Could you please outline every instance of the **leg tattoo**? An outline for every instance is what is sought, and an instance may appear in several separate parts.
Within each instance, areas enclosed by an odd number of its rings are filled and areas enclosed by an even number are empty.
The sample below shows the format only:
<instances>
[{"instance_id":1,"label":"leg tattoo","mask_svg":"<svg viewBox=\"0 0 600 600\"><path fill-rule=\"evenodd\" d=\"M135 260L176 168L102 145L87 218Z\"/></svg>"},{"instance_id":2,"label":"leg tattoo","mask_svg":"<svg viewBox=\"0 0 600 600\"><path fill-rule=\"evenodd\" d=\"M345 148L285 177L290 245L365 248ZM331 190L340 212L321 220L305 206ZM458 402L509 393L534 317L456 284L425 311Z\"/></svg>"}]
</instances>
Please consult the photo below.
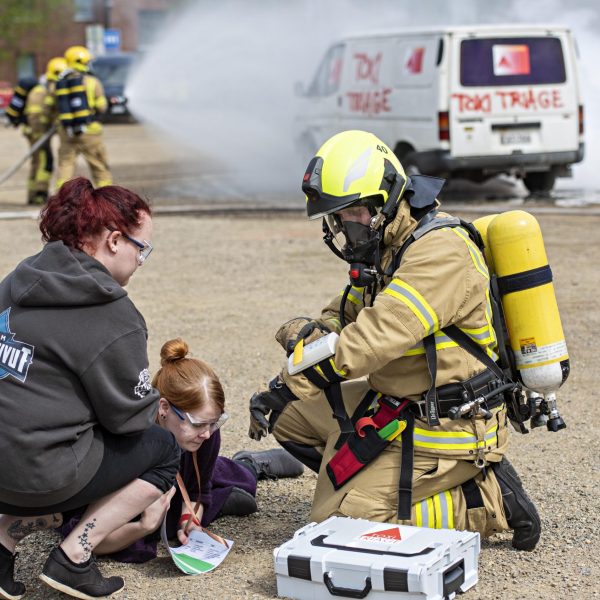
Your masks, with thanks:
<instances>
[{"instance_id":1,"label":"leg tattoo","mask_svg":"<svg viewBox=\"0 0 600 600\"><path fill-rule=\"evenodd\" d=\"M89 539L89 535L90 531L96 527L96 518L93 518L91 521L86 523L82 534L78 536L79 544L83 550L84 556L84 562L90 558L92 552L93 546L92 542Z\"/></svg>"},{"instance_id":2,"label":"leg tattoo","mask_svg":"<svg viewBox=\"0 0 600 600\"><path fill-rule=\"evenodd\" d=\"M36 517L19 519L10 524L7 530L8 535L15 541L19 541L37 530L47 529L52 526L52 519L46 516L42 517Z\"/></svg>"}]
</instances>

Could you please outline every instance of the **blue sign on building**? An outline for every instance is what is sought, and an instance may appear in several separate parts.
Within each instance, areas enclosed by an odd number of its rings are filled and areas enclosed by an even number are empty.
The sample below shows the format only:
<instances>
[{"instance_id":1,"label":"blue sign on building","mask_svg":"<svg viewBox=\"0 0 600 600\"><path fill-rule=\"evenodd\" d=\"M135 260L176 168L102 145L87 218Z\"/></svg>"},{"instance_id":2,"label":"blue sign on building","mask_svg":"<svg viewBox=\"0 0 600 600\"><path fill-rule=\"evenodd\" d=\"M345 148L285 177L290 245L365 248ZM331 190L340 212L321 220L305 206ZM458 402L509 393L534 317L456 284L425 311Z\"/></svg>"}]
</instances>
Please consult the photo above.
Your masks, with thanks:
<instances>
[{"instance_id":1,"label":"blue sign on building","mask_svg":"<svg viewBox=\"0 0 600 600\"><path fill-rule=\"evenodd\" d=\"M106 51L119 51L121 48L121 31L118 29L106 29L103 36L104 44Z\"/></svg>"}]
</instances>

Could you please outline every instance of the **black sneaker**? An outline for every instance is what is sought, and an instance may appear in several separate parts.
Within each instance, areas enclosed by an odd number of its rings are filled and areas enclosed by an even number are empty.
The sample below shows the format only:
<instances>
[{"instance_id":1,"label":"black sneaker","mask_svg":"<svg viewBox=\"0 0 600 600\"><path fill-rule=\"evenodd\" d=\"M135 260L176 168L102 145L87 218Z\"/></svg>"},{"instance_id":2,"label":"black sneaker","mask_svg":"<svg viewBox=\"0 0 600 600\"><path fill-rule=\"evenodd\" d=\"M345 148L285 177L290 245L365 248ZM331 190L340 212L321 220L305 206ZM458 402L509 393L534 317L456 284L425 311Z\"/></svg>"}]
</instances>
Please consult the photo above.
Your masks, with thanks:
<instances>
[{"instance_id":1,"label":"black sneaker","mask_svg":"<svg viewBox=\"0 0 600 600\"><path fill-rule=\"evenodd\" d=\"M23 597L26 591L25 586L20 582L14 581L14 565L17 555L12 553L0 543L0 598L7 600L18 600Z\"/></svg>"},{"instance_id":2,"label":"black sneaker","mask_svg":"<svg viewBox=\"0 0 600 600\"><path fill-rule=\"evenodd\" d=\"M492 467L498 481L501 491L508 524L514 530L512 544L515 549L530 551L534 549L541 535L541 521L535 506L525 491L518 475L513 467L504 456L500 463L492 463Z\"/></svg>"},{"instance_id":3,"label":"black sneaker","mask_svg":"<svg viewBox=\"0 0 600 600\"><path fill-rule=\"evenodd\" d=\"M94 600L98 598L106 598L124 589L124 582L122 578L116 576L105 578L100 572L93 557L88 561L80 565L71 562L60 548L56 547L51 552L44 566L40 579L51 587L68 595L86 600Z\"/></svg>"},{"instance_id":4,"label":"black sneaker","mask_svg":"<svg viewBox=\"0 0 600 600\"><path fill-rule=\"evenodd\" d=\"M233 455L232 460L243 463L256 473L257 479L273 479L293 477L297 477L303 473L304 469L304 465L289 453L283 449L274 449L260 452L240 451Z\"/></svg>"},{"instance_id":5,"label":"black sneaker","mask_svg":"<svg viewBox=\"0 0 600 600\"><path fill-rule=\"evenodd\" d=\"M254 513L258 511L258 507L254 496L248 492L238 487L233 487L230 493L222 507L219 513L219 517L228 515L237 516L246 516Z\"/></svg>"}]
</instances>

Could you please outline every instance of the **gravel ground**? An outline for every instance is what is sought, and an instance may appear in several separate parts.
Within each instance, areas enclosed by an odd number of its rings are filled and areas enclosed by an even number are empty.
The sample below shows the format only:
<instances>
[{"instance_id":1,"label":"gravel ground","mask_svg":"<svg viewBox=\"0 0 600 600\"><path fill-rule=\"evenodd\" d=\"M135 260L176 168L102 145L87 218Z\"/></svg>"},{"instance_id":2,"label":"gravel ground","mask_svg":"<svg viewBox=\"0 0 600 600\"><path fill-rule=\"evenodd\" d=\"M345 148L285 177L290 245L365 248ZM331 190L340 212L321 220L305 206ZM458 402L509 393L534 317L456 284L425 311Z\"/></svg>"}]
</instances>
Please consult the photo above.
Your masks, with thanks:
<instances>
[{"instance_id":1,"label":"gravel ground","mask_svg":"<svg viewBox=\"0 0 600 600\"><path fill-rule=\"evenodd\" d=\"M263 449L276 446L272 438L257 444L247 437L247 399L280 369L284 357L273 336L279 324L296 315L318 314L321 306L346 283L346 267L322 244L319 224L307 222L302 216L240 218L239 214L228 219L212 217L156 217L153 256L132 281L128 292L148 321L151 369L157 369L160 345L176 335L185 338L194 354L212 364L224 383L231 418L223 432L223 455L230 456L240 448ZM600 546L599 535L600 444L594 434L600 425L592 379L597 365L593 332L600 329L600 311L597 306L598 270L592 251L600 246L600 218L597 210L588 210L586 217L541 215L548 202L528 202L527 209L538 210L555 284L571 358L571 376L559 394L559 406L569 428L556 434L537 429L524 437L513 432L509 453L541 515L544 529L542 539L534 553L514 552L507 533L482 542L478 585L463 596L464 600L598 598ZM124 576L127 585L120 599L276 598L272 551L308 521L315 476L307 472L299 479L261 482L258 492L259 513L246 518L224 518L215 523L212 530L236 541L231 554L217 570L203 576L187 577L178 572L163 549L158 559L142 565L125 565L102 559L102 572ZM157 205L200 203L212 206L239 200L235 190L222 191L216 165L185 148L172 146L141 125L106 128L106 142L116 181L154 199ZM20 545L16 574L28 587L28 600L65 598L39 583L37 576L57 537L49 532L32 535ZM10 271L19 260L41 249L36 221L25 220L0 221L0 235L4 242L0 260L0 277ZM0 212L23 209L26 166L0 188ZM5 172L27 148L18 131L1 129L0 134L0 173ZM453 213L474 220L473 206L491 196L481 187L466 214ZM502 211L523 203L522 196L501 205Z\"/></svg>"},{"instance_id":2,"label":"gravel ground","mask_svg":"<svg viewBox=\"0 0 600 600\"><path fill-rule=\"evenodd\" d=\"M323 303L345 283L345 265L334 258L322 243L319 225L294 216L271 218L255 216L251 218L156 217L153 255L128 288L132 298L145 316L149 327L151 368L156 370L161 343L178 335L187 340L194 354L212 364L223 380L231 419L223 433L223 453L228 456L241 448L264 449L276 445L272 439L258 443L247 439L247 399L279 369L284 355L272 337L279 323L297 315L316 314ZM537 429L524 437L513 432L509 454L539 510L543 521L543 538L534 553L518 553L511 548L509 533L482 542L478 586L462 596L467 599L599 598L598 586L600 550L598 531L599 445L595 434L600 426L593 383L596 345L593 332L600 329L600 314L595 300L599 271L589 249L599 246L600 217L540 216L571 357L572 374L559 395L559 406L569 428L556 434ZM201 577L181 576L165 553L145 565L128 565L102 560L102 572L124 576L126 583L123 599L276 598L272 551L306 523L316 476L307 472L296 480L260 482L258 493L259 512L247 518L222 518L211 529L236 541L231 554L218 569ZM21 543L16 575L28 586L27 599L51 599L60 597L36 580L47 554L57 540L53 533L39 533ZM6 274L18 261L40 249L39 234L34 220L0 221L0 235L4 241L0 262L0 275Z\"/></svg>"}]
</instances>

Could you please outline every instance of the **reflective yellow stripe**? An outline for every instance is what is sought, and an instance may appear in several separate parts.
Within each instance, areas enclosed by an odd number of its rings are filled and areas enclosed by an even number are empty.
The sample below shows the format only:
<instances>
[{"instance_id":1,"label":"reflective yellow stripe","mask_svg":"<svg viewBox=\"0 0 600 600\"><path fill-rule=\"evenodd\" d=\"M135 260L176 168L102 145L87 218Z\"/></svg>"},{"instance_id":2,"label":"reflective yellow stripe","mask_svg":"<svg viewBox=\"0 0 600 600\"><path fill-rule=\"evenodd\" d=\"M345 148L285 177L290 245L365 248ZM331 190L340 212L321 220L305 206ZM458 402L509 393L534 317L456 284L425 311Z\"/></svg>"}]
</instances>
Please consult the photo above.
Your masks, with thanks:
<instances>
[{"instance_id":1,"label":"reflective yellow stripe","mask_svg":"<svg viewBox=\"0 0 600 600\"><path fill-rule=\"evenodd\" d=\"M435 510L435 528L440 529L450 529L454 528L452 497L448 489L433 496L433 502Z\"/></svg>"},{"instance_id":2,"label":"reflective yellow stripe","mask_svg":"<svg viewBox=\"0 0 600 600\"><path fill-rule=\"evenodd\" d=\"M56 95L67 95L72 93L85 92L86 88L82 85L76 85L76 86L58 89L56 92Z\"/></svg>"},{"instance_id":3,"label":"reflective yellow stripe","mask_svg":"<svg viewBox=\"0 0 600 600\"><path fill-rule=\"evenodd\" d=\"M348 294L347 299L354 304L359 306L364 304L363 296L364 292L364 287L356 287L352 286ZM340 292L340 297L345 293L345 289Z\"/></svg>"},{"instance_id":4,"label":"reflective yellow stripe","mask_svg":"<svg viewBox=\"0 0 600 600\"><path fill-rule=\"evenodd\" d=\"M325 320L325 322L329 322L337 331L341 330L341 323L339 319L335 318L329 318Z\"/></svg>"},{"instance_id":5,"label":"reflective yellow stripe","mask_svg":"<svg viewBox=\"0 0 600 600\"><path fill-rule=\"evenodd\" d=\"M422 517L422 502L420 502L415 505L415 525L419 527L423 527L422 522L423 524Z\"/></svg>"},{"instance_id":6,"label":"reflective yellow stripe","mask_svg":"<svg viewBox=\"0 0 600 600\"><path fill-rule=\"evenodd\" d=\"M464 241L470 254L475 267L486 279L489 279L489 272L486 265L485 260L480 251L468 235L468 233L462 228L457 227L451 229L454 233Z\"/></svg>"},{"instance_id":7,"label":"reflective yellow stripe","mask_svg":"<svg viewBox=\"0 0 600 600\"><path fill-rule=\"evenodd\" d=\"M433 501L435 514L434 517L434 528L438 529L442 528L442 509L440 501L440 494L437 494L432 497Z\"/></svg>"},{"instance_id":8,"label":"reflective yellow stripe","mask_svg":"<svg viewBox=\"0 0 600 600\"><path fill-rule=\"evenodd\" d=\"M454 529L453 507L453 503L452 496L449 490L447 490L443 493L446 500L447 512L448 517L447 526L448 529Z\"/></svg>"},{"instance_id":9,"label":"reflective yellow stripe","mask_svg":"<svg viewBox=\"0 0 600 600\"><path fill-rule=\"evenodd\" d=\"M25 96L27 95L27 91L22 87L18 85L17 85L14 90L15 92L23 96Z\"/></svg>"},{"instance_id":10,"label":"reflective yellow stripe","mask_svg":"<svg viewBox=\"0 0 600 600\"><path fill-rule=\"evenodd\" d=\"M480 448L485 448L489 446L497 445L497 433L498 425L495 425L485 433L485 439L479 442L476 436L464 431L454 432L425 430L420 428L415 427L414 432L414 446L424 448L444 450L476 450Z\"/></svg>"},{"instance_id":11,"label":"reflective yellow stripe","mask_svg":"<svg viewBox=\"0 0 600 600\"><path fill-rule=\"evenodd\" d=\"M27 106L25 110L25 114L37 114L42 112L43 108L40 106Z\"/></svg>"},{"instance_id":12,"label":"reflective yellow stripe","mask_svg":"<svg viewBox=\"0 0 600 600\"><path fill-rule=\"evenodd\" d=\"M74 113L61 113L59 117L61 121L62 120L70 120L76 118L89 116L92 113L88 110L81 110L83 111L78 111Z\"/></svg>"},{"instance_id":13,"label":"reflective yellow stripe","mask_svg":"<svg viewBox=\"0 0 600 600\"><path fill-rule=\"evenodd\" d=\"M412 311L422 324L427 334L435 332L439 327L439 323L438 318L434 310L418 291L407 283L395 277L383 292L401 301Z\"/></svg>"},{"instance_id":14,"label":"reflective yellow stripe","mask_svg":"<svg viewBox=\"0 0 600 600\"><path fill-rule=\"evenodd\" d=\"M344 370L338 370L334 362L333 358L330 358L329 361L335 373L339 375L340 376L345 378L347 374L346 373Z\"/></svg>"},{"instance_id":15,"label":"reflective yellow stripe","mask_svg":"<svg viewBox=\"0 0 600 600\"><path fill-rule=\"evenodd\" d=\"M436 350L442 350L446 348L459 346L458 344L452 340L441 331L436 331L434 334L435 344ZM403 356L408 356L421 355L425 353L423 342L424 341L420 341L414 346L406 352L405 352Z\"/></svg>"}]
</instances>

